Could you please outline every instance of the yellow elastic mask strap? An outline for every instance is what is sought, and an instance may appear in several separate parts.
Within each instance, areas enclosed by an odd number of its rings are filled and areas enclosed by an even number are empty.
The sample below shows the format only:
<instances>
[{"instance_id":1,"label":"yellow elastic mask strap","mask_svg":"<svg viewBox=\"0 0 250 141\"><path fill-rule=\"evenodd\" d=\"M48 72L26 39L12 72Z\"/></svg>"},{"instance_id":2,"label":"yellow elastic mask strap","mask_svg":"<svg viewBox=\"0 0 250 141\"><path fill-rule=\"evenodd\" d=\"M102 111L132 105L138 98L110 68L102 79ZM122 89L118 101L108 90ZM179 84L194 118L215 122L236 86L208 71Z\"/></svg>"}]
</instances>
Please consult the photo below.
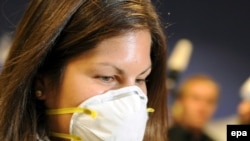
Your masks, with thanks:
<instances>
[{"instance_id":1,"label":"yellow elastic mask strap","mask_svg":"<svg viewBox=\"0 0 250 141\"><path fill-rule=\"evenodd\" d=\"M149 113L153 113L155 110L152 108L147 108L147 112Z\"/></svg>"},{"instance_id":2,"label":"yellow elastic mask strap","mask_svg":"<svg viewBox=\"0 0 250 141\"><path fill-rule=\"evenodd\" d=\"M67 139L71 141L83 141L81 138L76 136L62 133L51 132L50 135L51 136L60 138Z\"/></svg>"},{"instance_id":3,"label":"yellow elastic mask strap","mask_svg":"<svg viewBox=\"0 0 250 141\"><path fill-rule=\"evenodd\" d=\"M77 107L75 108L68 108L56 109L52 109L46 110L46 114L49 115L59 115L64 114L79 113L84 113L89 115L93 118L96 118L97 117L97 113L95 111L85 108L81 108Z\"/></svg>"}]
</instances>

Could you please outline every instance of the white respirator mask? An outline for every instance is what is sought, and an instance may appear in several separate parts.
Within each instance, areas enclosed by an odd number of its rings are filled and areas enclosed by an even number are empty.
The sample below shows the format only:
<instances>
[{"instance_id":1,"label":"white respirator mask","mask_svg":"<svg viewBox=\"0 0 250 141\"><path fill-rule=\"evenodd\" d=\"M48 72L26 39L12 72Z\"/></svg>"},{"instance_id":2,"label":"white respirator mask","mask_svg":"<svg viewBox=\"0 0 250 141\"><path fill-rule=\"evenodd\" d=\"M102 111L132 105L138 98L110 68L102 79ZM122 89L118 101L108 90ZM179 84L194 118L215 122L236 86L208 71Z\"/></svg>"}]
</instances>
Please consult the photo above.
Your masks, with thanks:
<instances>
[{"instance_id":1,"label":"white respirator mask","mask_svg":"<svg viewBox=\"0 0 250 141\"><path fill-rule=\"evenodd\" d=\"M69 134L51 132L51 136L67 139L74 141L142 141L143 139L147 121L148 119L148 112L152 112L155 111L151 108L147 108L147 97L139 87L135 86L130 86L115 90L111 90L103 94L94 96L81 103L78 107L74 108L55 109L47 110L47 114L50 115L66 114L73 113L70 123Z\"/></svg>"}]
</instances>

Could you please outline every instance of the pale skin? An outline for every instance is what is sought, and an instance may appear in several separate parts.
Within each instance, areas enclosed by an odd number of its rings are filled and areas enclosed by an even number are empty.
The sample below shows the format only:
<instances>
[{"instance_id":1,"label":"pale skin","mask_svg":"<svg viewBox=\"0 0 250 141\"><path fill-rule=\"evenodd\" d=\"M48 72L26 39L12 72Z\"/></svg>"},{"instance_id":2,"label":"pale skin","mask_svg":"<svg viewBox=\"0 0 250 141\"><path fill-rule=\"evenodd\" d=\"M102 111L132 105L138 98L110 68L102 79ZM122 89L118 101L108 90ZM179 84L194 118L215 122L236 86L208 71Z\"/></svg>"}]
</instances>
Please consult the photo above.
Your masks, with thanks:
<instances>
[{"instance_id":1,"label":"pale skin","mask_svg":"<svg viewBox=\"0 0 250 141\"><path fill-rule=\"evenodd\" d=\"M72 107L76 107L87 99L93 96L105 93L105 92L113 89L117 89L128 86L135 85L141 88L145 94L147 93L145 80L151 71L151 60L150 56L151 44L151 36L148 30L141 30L137 31L131 31L121 35L103 40L93 49L83 53L82 55L69 61L66 65L62 81L57 92L51 90L46 76L43 80L44 83L38 82L38 87L43 88L43 96L39 98L44 101L48 109L56 109ZM62 133L69 133L69 126L71 117L71 113L66 115L58 115L48 116L49 126L52 131Z\"/></svg>"}]
</instances>

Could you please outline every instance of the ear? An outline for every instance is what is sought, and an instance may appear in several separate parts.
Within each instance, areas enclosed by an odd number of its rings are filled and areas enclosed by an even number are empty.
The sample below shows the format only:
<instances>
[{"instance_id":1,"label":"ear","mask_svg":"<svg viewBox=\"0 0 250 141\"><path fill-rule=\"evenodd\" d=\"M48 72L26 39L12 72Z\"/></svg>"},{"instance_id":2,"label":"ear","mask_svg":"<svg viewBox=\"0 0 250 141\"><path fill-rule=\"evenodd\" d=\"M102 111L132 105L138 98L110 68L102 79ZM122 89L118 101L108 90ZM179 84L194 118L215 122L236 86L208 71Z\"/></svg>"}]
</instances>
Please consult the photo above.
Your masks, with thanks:
<instances>
[{"instance_id":1,"label":"ear","mask_svg":"<svg viewBox=\"0 0 250 141\"><path fill-rule=\"evenodd\" d=\"M46 85L47 87L46 82L47 84L45 77L41 75L37 75L35 79L35 85L34 89L35 87L34 91L35 89L34 93L36 98L40 100L45 100L46 98L46 88L47 90Z\"/></svg>"}]
</instances>

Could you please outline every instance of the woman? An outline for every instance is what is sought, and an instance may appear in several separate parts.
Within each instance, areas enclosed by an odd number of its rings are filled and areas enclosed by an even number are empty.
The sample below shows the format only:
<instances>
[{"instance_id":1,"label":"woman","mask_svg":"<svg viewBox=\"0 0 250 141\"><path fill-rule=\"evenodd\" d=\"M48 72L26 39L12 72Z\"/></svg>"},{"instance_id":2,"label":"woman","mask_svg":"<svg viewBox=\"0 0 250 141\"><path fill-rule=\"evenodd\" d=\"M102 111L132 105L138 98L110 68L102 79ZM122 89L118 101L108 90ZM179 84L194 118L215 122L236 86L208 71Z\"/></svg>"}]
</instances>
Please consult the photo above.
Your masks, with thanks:
<instances>
[{"instance_id":1,"label":"woman","mask_svg":"<svg viewBox=\"0 0 250 141\"><path fill-rule=\"evenodd\" d=\"M17 29L11 50L0 77L1 110L0 131L0 140L4 141L67 140L135 140L141 138L145 141L165 141L167 120L165 77L166 52L164 35L157 15L150 0L90 0L32 0L29 5ZM144 107L148 99L147 107L156 109L148 118ZM125 123L119 121L119 115L123 115L122 119ZM127 95L121 98L120 94ZM82 129L78 134L78 128ZM144 124L146 129L144 134Z\"/></svg>"}]
</instances>

